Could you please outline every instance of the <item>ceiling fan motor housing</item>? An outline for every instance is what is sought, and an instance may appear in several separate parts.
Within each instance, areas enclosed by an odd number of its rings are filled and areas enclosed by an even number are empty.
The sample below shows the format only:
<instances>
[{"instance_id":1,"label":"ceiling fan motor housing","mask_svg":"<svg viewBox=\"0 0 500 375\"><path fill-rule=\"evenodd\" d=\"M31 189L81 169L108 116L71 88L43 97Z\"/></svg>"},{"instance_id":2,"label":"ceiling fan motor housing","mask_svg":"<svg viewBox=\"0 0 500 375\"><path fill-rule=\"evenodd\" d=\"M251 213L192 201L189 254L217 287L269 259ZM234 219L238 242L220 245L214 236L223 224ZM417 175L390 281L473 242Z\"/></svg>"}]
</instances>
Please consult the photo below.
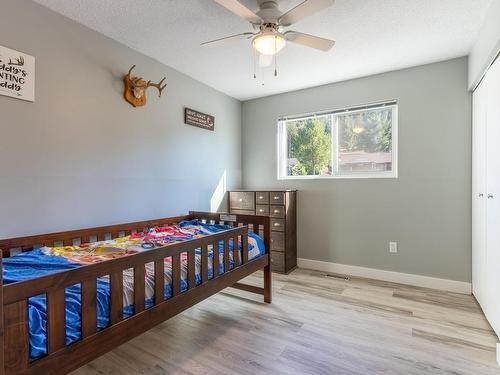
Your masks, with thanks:
<instances>
[{"instance_id":1,"label":"ceiling fan motor housing","mask_svg":"<svg viewBox=\"0 0 500 375\"><path fill-rule=\"evenodd\" d=\"M282 13L279 9L278 1L273 0L267 0L259 2L260 8L256 14L264 20L264 24L273 24L278 25L278 20Z\"/></svg>"}]
</instances>

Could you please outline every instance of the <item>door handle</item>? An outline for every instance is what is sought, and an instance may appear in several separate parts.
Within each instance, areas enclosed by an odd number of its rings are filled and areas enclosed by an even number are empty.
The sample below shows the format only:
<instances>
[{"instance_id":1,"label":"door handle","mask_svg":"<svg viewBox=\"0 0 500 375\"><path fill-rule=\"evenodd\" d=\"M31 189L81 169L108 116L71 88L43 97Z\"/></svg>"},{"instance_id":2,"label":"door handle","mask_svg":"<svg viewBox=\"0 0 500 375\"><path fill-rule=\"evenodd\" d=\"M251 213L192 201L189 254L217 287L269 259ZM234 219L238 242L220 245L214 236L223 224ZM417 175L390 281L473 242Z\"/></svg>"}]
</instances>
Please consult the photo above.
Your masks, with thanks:
<instances>
[{"instance_id":1,"label":"door handle","mask_svg":"<svg viewBox=\"0 0 500 375\"><path fill-rule=\"evenodd\" d=\"M492 194L488 194L487 197L489 199L493 199L494 197L494 195Z\"/></svg>"},{"instance_id":2,"label":"door handle","mask_svg":"<svg viewBox=\"0 0 500 375\"><path fill-rule=\"evenodd\" d=\"M483 193L479 193L478 196L479 198L480 196L480 198L484 196L484 194Z\"/></svg>"}]
</instances>

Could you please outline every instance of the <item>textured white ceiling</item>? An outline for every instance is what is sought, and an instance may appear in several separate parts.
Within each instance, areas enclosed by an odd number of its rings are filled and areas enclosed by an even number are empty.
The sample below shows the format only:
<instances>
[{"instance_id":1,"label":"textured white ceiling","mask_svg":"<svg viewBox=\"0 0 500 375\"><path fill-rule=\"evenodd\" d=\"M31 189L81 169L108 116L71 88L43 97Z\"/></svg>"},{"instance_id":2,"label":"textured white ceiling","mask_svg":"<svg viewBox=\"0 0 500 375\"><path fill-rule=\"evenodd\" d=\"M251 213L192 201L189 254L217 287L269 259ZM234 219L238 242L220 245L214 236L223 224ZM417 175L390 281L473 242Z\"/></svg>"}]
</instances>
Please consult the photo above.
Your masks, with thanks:
<instances>
[{"instance_id":1,"label":"textured white ceiling","mask_svg":"<svg viewBox=\"0 0 500 375\"><path fill-rule=\"evenodd\" d=\"M204 41L252 30L251 25L210 0L34 0L43 5L164 63L231 96L243 100L419 65L466 55L470 52L492 0L337 0L334 6L295 24L290 29L335 39L337 43L332 51L325 53L290 43L278 56L279 76L273 77L271 68L266 71L265 83L253 79L253 65L250 41L243 40L235 44L215 49L202 48L198 45ZM302 0L280 0L282 10L288 10ZM240 0L250 8L257 10L257 0Z\"/></svg>"}]
</instances>

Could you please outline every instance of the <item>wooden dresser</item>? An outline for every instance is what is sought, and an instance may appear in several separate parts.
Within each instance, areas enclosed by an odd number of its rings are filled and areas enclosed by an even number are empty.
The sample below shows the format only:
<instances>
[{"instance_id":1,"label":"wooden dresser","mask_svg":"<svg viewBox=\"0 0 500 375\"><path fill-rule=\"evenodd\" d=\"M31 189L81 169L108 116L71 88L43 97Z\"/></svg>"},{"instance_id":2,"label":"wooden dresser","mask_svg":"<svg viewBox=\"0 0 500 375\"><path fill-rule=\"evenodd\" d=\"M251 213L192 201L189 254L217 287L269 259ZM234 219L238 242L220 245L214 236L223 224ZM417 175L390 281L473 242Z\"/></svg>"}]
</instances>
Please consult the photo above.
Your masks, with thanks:
<instances>
[{"instance_id":1,"label":"wooden dresser","mask_svg":"<svg viewBox=\"0 0 500 375\"><path fill-rule=\"evenodd\" d=\"M270 222L271 228L271 269L276 272L288 273L297 267L296 210L296 202L297 190L271 190L233 190L228 192L229 205L228 205L230 213L267 216L271 218Z\"/></svg>"}]
</instances>

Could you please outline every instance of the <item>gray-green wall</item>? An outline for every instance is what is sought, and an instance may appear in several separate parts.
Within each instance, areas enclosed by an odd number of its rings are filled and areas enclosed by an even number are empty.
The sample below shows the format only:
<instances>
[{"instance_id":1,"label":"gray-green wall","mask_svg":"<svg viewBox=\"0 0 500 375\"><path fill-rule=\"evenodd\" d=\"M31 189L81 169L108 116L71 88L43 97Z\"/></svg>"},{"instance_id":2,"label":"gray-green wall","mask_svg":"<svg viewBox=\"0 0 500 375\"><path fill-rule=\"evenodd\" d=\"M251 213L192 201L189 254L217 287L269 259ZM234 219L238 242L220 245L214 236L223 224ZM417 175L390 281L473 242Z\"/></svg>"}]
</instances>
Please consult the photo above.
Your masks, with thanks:
<instances>
[{"instance_id":1,"label":"gray-green wall","mask_svg":"<svg viewBox=\"0 0 500 375\"><path fill-rule=\"evenodd\" d=\"M467 90L467 58L448 61L243 102L243 121L243 183L246 188L298 188L298 257L470 282L471 275L471 97ZM276 123L279 116L325 110L373 102L393 98L399 100L399 177L395 179L300 180L278 181L276 174ZM389 254L388 245L390 240L398 242L398 254Z\"/></svg>"},{"instance_id":2,"label":"gray-green wall","mask_svg":"<svg viewBox=\"0 0 500 375\"><path fill-rule=\"evenodd\" d=\"M241 180L241 103L160 63L30 1L0 0L0 44L36 56L36 103L31 103L0 96L0 238L138 220L186 213L190 209L209 210L215 189L225 174L227 187L239 187ZM154 90L150 88L146 107L135 109L124 101L122 77L133 63L137 65L136 72L147 79L158 80L165 76L168 85L161 99ZM183 124L183 109L184 105L216 116L216 131L212 132Z\"/></svg>"}]
</instances>

